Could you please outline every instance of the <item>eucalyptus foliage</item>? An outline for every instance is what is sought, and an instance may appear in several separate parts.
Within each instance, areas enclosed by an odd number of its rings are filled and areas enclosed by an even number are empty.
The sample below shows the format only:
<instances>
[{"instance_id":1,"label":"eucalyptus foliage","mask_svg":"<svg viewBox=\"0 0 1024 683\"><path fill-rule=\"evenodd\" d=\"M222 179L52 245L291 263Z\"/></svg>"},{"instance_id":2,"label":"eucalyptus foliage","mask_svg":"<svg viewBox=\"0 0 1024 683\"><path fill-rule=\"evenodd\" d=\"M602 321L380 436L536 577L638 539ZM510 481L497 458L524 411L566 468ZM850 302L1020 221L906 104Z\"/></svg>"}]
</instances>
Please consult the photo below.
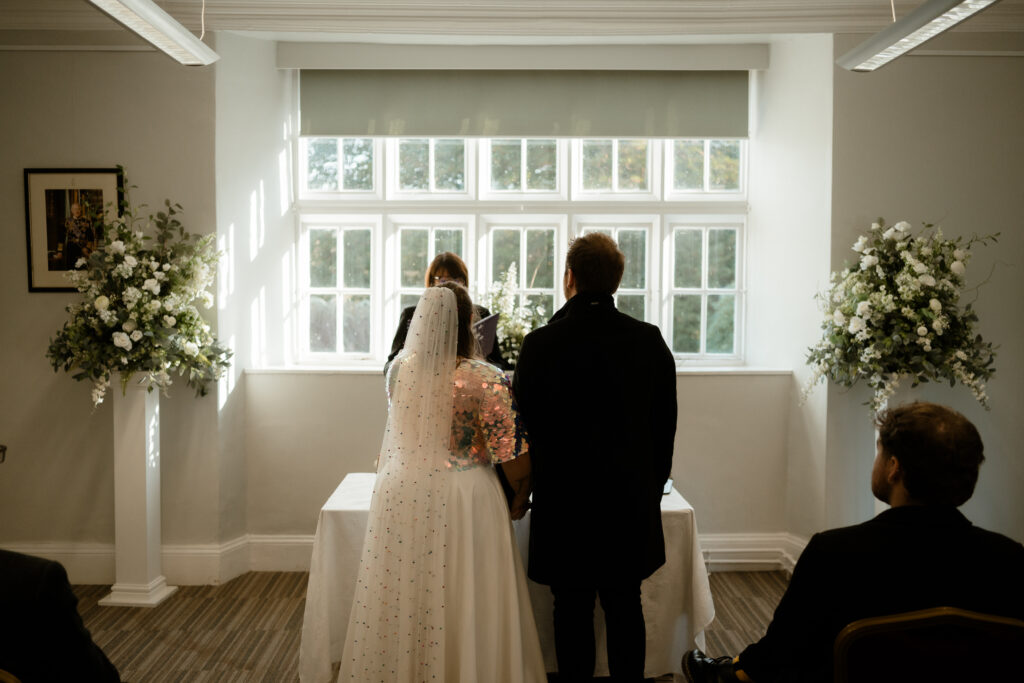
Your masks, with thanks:
<instances>
[{"instance_id":1,"label":"eucalyptus foliage","mask_svg":"<svg viewBox=\"0 0 1024 683\"><path fill-rule=\"evenodd\" d=\"M103 217L103 241L92 253L80 259L68 276L83 297L66 308L70 316L50 344L46 354L55 370L71 371L75 380L93 382L92 400L95 406L102 402L114 373L120 373L123 391L131 376L141 373L151 392L154 386L166 390L172 383L171 373L177 372L199 396L206 395L209 383L217 380L229 366L230 351L217 340L196 307L197 301L210 309L214 298L208 290L213 281L218 257L213 234L198 236L186 232L178 217L182 206L165 201L164 210L142 219L125 197L118 217L110 205Z\"/></svg>"},{"instance_id":2,"label":"eucalyptus foliage","mask_svg":"<svg viewBox=\"0 0 1024 683\"><path fill-rule=\"evenodd\" d=\"M974 330L978 318L970 303L961 306L960 299L972 246L996 241L996 236L944 239L941 229L926 223L919 234L912 234L910 224L904 221L889 227L879 218L866 235L861 235L852 248L859 255L859 262L831 275L831 289L817 295L824 314L822 339L809 350L807 363L814 366L814 373L804 390L804 399L823 376L847 388L863 380L875 391L869 405L877 412L906 377L915 385L930 381L948 381L952 388L958 381L968 387L980 405L989 408L985 385L994 372L995 347Z\"/></svg>"}]
</instances>

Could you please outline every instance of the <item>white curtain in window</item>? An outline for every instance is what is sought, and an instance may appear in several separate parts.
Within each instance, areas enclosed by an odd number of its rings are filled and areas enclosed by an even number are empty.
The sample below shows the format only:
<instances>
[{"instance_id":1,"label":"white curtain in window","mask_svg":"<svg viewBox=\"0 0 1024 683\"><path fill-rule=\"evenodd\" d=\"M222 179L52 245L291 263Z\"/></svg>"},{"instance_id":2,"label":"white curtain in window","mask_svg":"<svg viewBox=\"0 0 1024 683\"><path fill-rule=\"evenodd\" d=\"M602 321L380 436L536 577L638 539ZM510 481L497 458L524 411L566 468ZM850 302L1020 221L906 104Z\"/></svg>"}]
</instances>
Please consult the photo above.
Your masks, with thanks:
<instances>
[{"instance_id":1,"label":"white curtain in window","mask_svg":"<svg viewBox=\"0 0 1024 683\"><path fill-rule=\"evenodd\" d=\"M302 69L300 79L301 134L313 136L498 137L668 137L727 138L748 136L748 71L742 70L549 70L408 70Z\"/></svg>"}]
</instances>

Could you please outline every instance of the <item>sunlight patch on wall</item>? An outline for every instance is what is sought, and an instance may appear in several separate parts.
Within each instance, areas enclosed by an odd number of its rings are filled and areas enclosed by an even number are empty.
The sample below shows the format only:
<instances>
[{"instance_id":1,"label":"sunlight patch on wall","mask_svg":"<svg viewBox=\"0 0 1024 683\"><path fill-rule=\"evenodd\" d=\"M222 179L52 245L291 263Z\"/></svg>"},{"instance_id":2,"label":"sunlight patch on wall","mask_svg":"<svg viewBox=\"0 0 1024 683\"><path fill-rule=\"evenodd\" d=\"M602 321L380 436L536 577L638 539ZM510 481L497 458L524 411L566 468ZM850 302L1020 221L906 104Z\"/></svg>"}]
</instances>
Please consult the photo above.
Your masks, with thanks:
<instances>
[{"instance_id":1,"label":"sunlight patch on wall","mask_svg":"<svg viewBox=\"0 0 1024 683\"><path fill-rule=\"evenodd\" d=\"M218 412L223 410L230 395L234 390L236 383L235 369L237 360L236 347L236 335L231 335L227 342L227 348L232 351L234 361L231 367L222 375L218 381Z\"/></svg>"},{"instance_id":2,"label":"sunlight patch on wall","mask_svg":"<svg viewBox=\"0 0 1024 683\"><path fill-rule=\"evenodd\" d=\"M251 327L250 338L250 361L251 367L266 367L266 356L266 291L265 287L261 286L258 295L250 302L250 323Z\"/></svg>"},{"instance_id":3,"label":"sunlight patch on wall","mask_svg":"<svg viewBox=\"0 0 1024 683\"><path fill-rule=\"evenodd\" d=\"M295 247L291 244L287 251L281 257L281 299L282 305L281 316L283 333L282 337L283 357L287 363L293 359L293 348L292 341L295 328L295 314L297 307L295 300L295 288L292 279L292 268Z\"/></svg>"}]
</instances>

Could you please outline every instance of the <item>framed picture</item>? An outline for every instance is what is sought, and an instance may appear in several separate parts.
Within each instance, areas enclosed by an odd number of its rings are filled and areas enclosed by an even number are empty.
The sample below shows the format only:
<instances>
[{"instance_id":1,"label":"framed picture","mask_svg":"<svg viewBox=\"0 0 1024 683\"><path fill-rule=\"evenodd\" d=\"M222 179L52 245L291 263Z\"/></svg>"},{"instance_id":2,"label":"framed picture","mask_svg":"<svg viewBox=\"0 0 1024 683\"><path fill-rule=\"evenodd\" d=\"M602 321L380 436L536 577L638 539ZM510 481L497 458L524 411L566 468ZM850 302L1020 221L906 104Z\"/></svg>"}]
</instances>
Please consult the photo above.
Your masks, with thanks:
<instances>
[{"instance_id":1,"label":"framed picture","mask_svg":"<svg viewBox=\"0 0 1024 683\"><path fill-rule=\"evenodd\" d=\"M86 257L103 239L102 224L105 210L120 212L123 198L123 172L117 168L99 169L25 169L25 203L29 292L58 291L76 291L64 277L65 272L73 270L79 258Z\"/></svg>"}]
</instances>

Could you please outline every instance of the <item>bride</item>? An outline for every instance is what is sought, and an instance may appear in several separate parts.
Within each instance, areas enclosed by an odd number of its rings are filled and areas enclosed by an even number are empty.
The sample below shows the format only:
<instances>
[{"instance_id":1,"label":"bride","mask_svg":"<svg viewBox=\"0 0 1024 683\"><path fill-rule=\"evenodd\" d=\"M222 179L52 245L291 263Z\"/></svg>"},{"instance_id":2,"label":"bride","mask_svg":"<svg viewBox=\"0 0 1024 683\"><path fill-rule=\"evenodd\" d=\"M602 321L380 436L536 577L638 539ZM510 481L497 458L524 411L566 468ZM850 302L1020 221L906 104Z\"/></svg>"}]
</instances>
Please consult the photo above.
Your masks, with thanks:
<instances>
[{"instance_id":1,"label":"bride","mask_svg":"<svg viewBox=\"0 0 1024 683\"><path fill-rule=\"evenodd\" d=\"M405 347L390 368L387 377L389 409L356 588L338 680L344 682L544 683L546 676L521 561L513 536L508 506L492 464L500 462L518 490L511 512L517 518L525 514L529 463L504 374L473 357L472 305L468 292L455 282L427 288L414 312Z\"/></svg>"}]
</instances>

